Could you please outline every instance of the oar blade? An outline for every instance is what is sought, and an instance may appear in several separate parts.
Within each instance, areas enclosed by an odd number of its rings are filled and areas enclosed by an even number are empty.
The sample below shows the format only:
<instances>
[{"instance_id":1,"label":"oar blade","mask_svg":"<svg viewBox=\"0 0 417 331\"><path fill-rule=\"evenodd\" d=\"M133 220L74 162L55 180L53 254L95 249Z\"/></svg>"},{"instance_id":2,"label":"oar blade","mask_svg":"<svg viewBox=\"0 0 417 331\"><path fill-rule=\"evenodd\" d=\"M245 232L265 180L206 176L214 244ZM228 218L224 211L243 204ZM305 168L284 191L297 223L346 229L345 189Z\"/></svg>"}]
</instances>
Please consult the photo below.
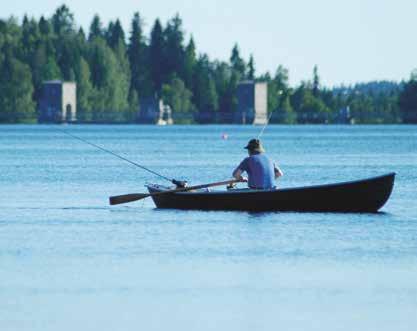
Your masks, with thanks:
<instances>
[{"instance_id":1,"label":"oar blade","mask_svg":"<svg viewBox=\"0 0 417 331\"><path fill-rule=\"evenodd\" d=\"M135 194L129 194L117 196L113 196L109 198L110 205L115 205L120 204L127 203L143 199L150 196L147 194L133 193Z\"/></svg>"}]
</instances>

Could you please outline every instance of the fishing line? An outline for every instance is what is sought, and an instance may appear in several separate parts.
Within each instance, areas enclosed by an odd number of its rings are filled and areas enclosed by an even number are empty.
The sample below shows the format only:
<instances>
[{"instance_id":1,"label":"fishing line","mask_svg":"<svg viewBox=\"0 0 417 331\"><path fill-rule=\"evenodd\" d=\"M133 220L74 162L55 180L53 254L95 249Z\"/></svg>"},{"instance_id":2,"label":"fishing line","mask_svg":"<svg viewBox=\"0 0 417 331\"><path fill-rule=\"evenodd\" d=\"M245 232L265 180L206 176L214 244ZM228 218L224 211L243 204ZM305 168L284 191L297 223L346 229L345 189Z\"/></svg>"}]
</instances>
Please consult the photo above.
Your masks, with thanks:
<instances>
[{"instance_id":1,"label":"fishing line","mask_svg":"<svg viewBox=\"0 0 417 331\"><path fill-rule=\"evenodd\" d=\"M151 173L159 177L164 179L177 185L177 181L173 179L169 179L169 178L158 173L148 168L130 160L113 152L95 144L68 132L60 128L53 127L53 129L57 129L56 130L65 134L73 138L83 142L100 150L112 155L133 165Z\"/></svg>"}]
</instances>

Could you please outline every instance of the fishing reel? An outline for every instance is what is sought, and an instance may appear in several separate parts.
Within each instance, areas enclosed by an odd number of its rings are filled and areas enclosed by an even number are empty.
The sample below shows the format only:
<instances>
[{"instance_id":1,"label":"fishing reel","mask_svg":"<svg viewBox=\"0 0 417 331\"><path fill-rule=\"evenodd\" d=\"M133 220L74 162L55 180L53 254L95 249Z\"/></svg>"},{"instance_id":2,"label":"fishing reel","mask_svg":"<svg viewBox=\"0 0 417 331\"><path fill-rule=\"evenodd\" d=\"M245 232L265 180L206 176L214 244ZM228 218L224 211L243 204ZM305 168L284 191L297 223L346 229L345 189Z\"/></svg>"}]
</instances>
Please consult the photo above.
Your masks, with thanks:
<instances>
[{"instance_id":1,"label":"fishing reel","mask_svg":"<svg viewBox=\"0 0 417 331\"><path fill-rule=\"evenodd\" d=\"M188 182L186 181L180 181L173 179L172 182L175 186L176 185L177 188L186 188L188 186Z\"/></svg>"}]
</instances>

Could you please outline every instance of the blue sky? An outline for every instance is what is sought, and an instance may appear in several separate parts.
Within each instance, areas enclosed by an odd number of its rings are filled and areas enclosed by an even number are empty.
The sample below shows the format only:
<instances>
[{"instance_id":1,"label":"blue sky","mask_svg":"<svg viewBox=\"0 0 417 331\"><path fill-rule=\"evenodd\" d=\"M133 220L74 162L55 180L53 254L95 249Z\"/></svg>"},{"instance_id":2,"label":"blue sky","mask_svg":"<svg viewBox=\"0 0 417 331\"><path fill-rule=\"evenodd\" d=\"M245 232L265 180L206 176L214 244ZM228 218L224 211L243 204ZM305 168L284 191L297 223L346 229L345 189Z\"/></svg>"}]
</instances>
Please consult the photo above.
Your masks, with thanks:
<instances>
[{"instance_id":1,"label":"blue sky","mask_svg":"<svg viewBox=\"0 0 417 331\"><path fill-rule=\"evenodd\" d=\"M322 81L325 85L329 86L374 80L397 80L408 79L411 71L417 67L417 45L415 36L417 32L417 0L313 0L259 0L255 1L231 0L138 0L134 1L122 0L113 1L95 0L70 0L66 1L44 0L29 1L25 0L15 0L3 3L0 18L6 18L12 15L20 18L25 14L39 18L41 14L50 17L58 6L65 3L75 15L77 23L87 29L94 14L98 13L106 25L111 20L120 19L126 31L129 31L130 21L134 12L139 10L146 23L146 32L150 29L157 16L164 22L177 13L182 17L187 37L193 34L199 52L208 53L211 59L228 60L234 42L238 42L243 56L247 58L253 53L256 63L257 73L274 72L280 63L290 70L290 84L297 84L302 80L311 79L313 65L317 64Z\"/></svg>"}]
</instances>

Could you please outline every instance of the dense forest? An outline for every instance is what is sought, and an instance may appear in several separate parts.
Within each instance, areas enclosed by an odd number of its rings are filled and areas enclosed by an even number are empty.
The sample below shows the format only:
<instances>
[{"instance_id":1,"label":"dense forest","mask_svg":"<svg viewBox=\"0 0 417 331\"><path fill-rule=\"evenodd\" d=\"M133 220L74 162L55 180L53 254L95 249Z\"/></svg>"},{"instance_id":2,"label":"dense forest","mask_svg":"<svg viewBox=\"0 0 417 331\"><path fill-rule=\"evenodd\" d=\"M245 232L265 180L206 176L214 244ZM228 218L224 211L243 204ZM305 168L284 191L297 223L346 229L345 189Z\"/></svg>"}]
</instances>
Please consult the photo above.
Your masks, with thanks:
<instances>
[{"instance_id":1,"label":"dense forest","mask_svg":"<svg viewBox=\"0 0 417 331\"><path fill-rule=\"evenodd\" d=\"M149 36L145 36L143 29L143 19L138 12L133 15L129 31L125 32L119 20L113 21L104 27L98 14L93 18L88 33L76 25L74 16L66 5L58 8L52 17L36 19L25 16L20 24L14 17L0 20L0 123L37 122L37 104L44 81L53 80L75 81L77 85L77 117L80 122L136 122L141 100L151 97L161 98L171 107L174 115L188 123L204 123L209 121L202 114L232 114L236 108L236 89L239 82L245 80L268 82L268 109L271 113L271 121L277 123L339 123L342 111L354 123L417 123L417 73L412 73L409 81L399 83L393 82L373 82L329 89L321 85L317 66L313 68L311 77L294 87L289 86L289 71L284 66L278 65L274 73L257 74L253 55L248 59L242 58L237 44L231 47L230 61L224 62L210 59L206 54L198 54L193 37L186 37L181 18L177 15L164 24L157 19L154 23ZM226 116L211 116L212 119L231 118Z\"/></svg>"}]
</instances>

